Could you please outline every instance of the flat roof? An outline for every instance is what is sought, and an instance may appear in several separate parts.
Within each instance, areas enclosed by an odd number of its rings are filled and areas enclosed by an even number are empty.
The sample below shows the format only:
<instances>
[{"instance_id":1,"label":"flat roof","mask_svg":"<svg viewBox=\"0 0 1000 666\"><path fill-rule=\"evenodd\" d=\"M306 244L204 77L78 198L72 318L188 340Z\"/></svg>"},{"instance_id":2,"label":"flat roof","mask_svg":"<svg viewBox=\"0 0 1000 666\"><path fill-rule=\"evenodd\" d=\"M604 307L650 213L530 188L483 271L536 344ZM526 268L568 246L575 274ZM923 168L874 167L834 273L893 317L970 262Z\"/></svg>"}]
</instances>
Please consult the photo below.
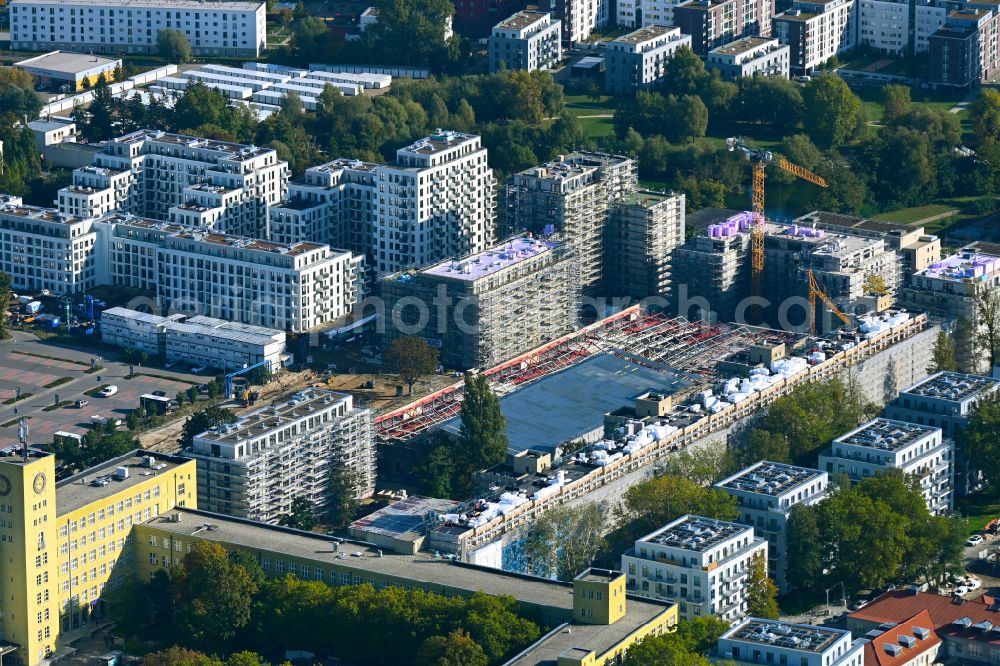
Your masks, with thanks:
<instances>
[{"instance_id":1,"label":"flat roof","mask_svg":"<svg viewBox=\"0 0 1000 666\"><path fill-rule=\"evenodd\" d=\"M626 360L620 356L604 353L591 357L562 371L555 373L501 397L500 404L505 417L511 450L516 452L529 449L551 453L559 445L602 426L606 413L631 404L636 395L652 390L671 395L691 384L681 373L673 374L666 369L661 371ZM460 417L454 417L438 427L457 435L460 427Z\"/></svg>"},{"instance_id":2,"label":"flat roof","mask_svg":"<svg viewBox=\"0 0 1000 666\"><path fill-rule=\"evenodd\" d=\"M226 154L224 159L250 159L269 152L274 152L274 149L248 144L242 144L150 129L143 129L112 139L113 142L132 143L143 141L151 141L187 147L193 150L200 149ZM196 2L197 6L204 7L218 6L207 3ZM184 82L188 79L179 79Z\"/></svg>"},{"instance_id":3,"label":"flat roof","mask_svg":"<svg viewBox=\"0 0 1000 666\"><path fill-rule=\"evenodd\" d=\"M463 503L458 501L415 495L393 503L351 523L349 530L393 537L410 532L422 532L425 527L433 525L435 519L428 515L456 513Z\"/></svg>"},{"instance_id":4,"label":"flat roof","mask_svg":"<svg viewBox=\"0 0 1000 666\"><path fill-rule=\"evenodd\" d=\"M929 397L956 402L961 402L997 388L1000 384L1000 379L990 377L952 372L941 372L927 378L904 390L900 393L912 396Z\"/></svg>"},{"instance_id":5,"label":"flat roof","mask_svg":"<svg viewBox=\"0 0 1000 666\"><path fill-rule=\"evenodd\" d=\"M961 251L931 264L930 266L915 274L919 277L927 277L956 282L979 281L1000 273L1000 257L976 252Z\"/></svg>"},{"instance_id":6,"label":"flat roof","mask_svg":"<svg viewBox=\"0 0 1000 666\"><path fill-rule=\"evenodd\" d=\"M435 133L427 137L420 139L406 147L399 149L399 152L408 153L414 153L424 155L431 155L451 148L471 140L478 139L478 135L469 134L448 130L449 131L437 130Z\"/></svg>"},{"instance_id":7,"label":"flat roof","mask_svg":"<svg viewBox=\"0 0 1000 666\"><path fill-rule=\"evenodd\" d=\"M76 123L70 122L65 122L41 120L33 120L28 123L28 127L34 131L45 132L61 129L69 127L74 127Z\"/></svg>"},{"instance_id":8,"label":"flat roof","mask_svg":"<svg viewBox=\"0 0 1000 666\"><path fill-rule=\"evenodd\" d=\"M673 192L664 192L640 189L620 200L620 204L631 205L637 205L645 207L654 206L675 196Z\"/></svg>"},{"instance_id":9,"label":"flat roof","mask_svg":"<svg viewBox=\"0 0 1000 666\"><path fill-rule=\"evenodd\" d=\"M886 451L898 451L940 430L935 427L878 417L854 430L833 440L837 444L843 444Z\"/></svg>"},{"instance_id":10,"label":"flat roof","mask_svg":"<svg viewBox=\"0 0 1000 666\"><path fill-rule=\"evenodd\" d=\"M760 495L773 496L781 495L807 484L825 475L819 470L782 463L761 461L718 483L717 487L733 489Z\"/></svg>"},{"instance_id":11,"label":"flat roof","mask_svg":"<svg viewBox=\"0 0 1000 666\"><path fill-rule=\"evenodd\" d=\"M721 638L749 643L779 647L803 652L822 653L830 647L839 639L846 637L850 639L851 633L847 631L805 624L795 624L765 619L749 618L741 624L727 631Z\"/></svg>"},{"instance_id":12,"label":"flat roof","mask_svg":"<svg viewBox=\"0 0 1000 666\"><path fill-rule=\"evenodd\" d=\"M679 29L674 27L653 24L641 28L622 36L612 40L614 42L633 45L638 44L679 31Z\"/></svg>"},{"instance_id":13,"label":"flat roof","mask_svg":"<svg viewBox=\"0 0 1000 666\"><path fill-rule=\"evenodd\" d=\"M425 275L448 278L470 282L487 277L508 268L550 252L560 244L537 239L521 237L511 239L479 253L465 257L460 260L447 260L421 271Z\"/></svg>"},{"instance_id":14,"label":"flat roof","mask_svg":"<svg viewBox=\"0 0 1000 666\"><path fill-rule=\"evenodd\" d=\"M119 457L104 462L58 482L56 486L56 512L58 516L66 515L91 503L102 500L147 480L166 471L171 471L190 461L184 458L139 449ZM129 469L128 479L115 478L115 472L118 467L125 467ZM154 467L148 467L142 459L147 456L152 456L156 461Z\"/></svg>"},{"instance_id":15,"label":"flat roof","mask_svg":"<svg viewBox=\"0 0 1000 666\"><path fill-rule=\"evenodd\" d=\"M239 10L254 11L266 3L262 2L234 1L230 0L214 0L210 2L198 0L102 0L101 4L105 6L155 8L179 8L186 9L223 10L228 11ZM12 0L11 5L22 4L32 5L39 4L66 5L88 5L92 7L95 3L91 0Z\"/></svg>"},{"instance_id":16,"label":"flat roof","mask_svg":"<svg viewBox=\"0 0 1000 666\"><path fill-rule=\"evenodd\" d=\"M504 29L519 30L538 22L548 18L549 14L545 12L529 11L525 10L516 13L498 23L496 27Z\"/></svg>"},{"instance_id":17,"label":"flat roof","mask_svg":"<svg viewBox=\"0 0 1000 666\"><path fill-rule=\"evenodd\" d=\"M711 50L709 54L738 55L754 49L772 42L777 43L777 39L753 36L749 36Z\"/></svg>"},{"instance_id":18,"label":"flat roof","mask_svg":"<svg viewBox=\"0 0 1000 666\"><path fill-rule=\"evenodd\" d=\"M14 66L43 69L56 73L74 75L96 68L113 69L120 61L116 59L108 58L94 55L61 51L52 52L17 62ZM58 4L74 4L72 0L65 2L61 0ZM90 2L80 2L79 4L94 4Z\"/></svg>"},{"instance_id":19,"label":"flat roof","mask_svg":"<svg viewBox=\"0 0 1000 666\"><path fill-rule=\"evenodd\" d=\"M655 544L696 552L704 552L748 531L753 535L753 528L745 525L693 515L687 515L638 540L642 543Z\"/></svg>"},{"instance_id":20,"label":"flat roof","mask_svg":"<svg viewBox=\"0 0 1000 666\"><path fill-rule=\"evenodd\" d=\"M196 440L234 444L252 437L259 437L297 421L320 409L334 407L343 400L351 398L348 394L320 389L306 389L295 394L292 398L284 402L271 404L255 411L238 417L234 423L222 425L194 436Z\"/></svg>"}]
</instances>

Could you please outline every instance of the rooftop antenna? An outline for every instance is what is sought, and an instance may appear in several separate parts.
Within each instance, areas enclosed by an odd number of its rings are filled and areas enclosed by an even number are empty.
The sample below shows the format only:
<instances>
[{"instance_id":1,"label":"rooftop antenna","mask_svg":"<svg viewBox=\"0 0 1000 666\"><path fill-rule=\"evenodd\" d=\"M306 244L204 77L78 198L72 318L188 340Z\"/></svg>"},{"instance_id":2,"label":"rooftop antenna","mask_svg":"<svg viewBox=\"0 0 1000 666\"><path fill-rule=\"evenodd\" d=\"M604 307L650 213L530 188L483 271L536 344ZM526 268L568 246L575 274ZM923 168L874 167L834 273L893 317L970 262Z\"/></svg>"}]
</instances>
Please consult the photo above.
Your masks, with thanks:
<instances>
[{"instance_id":1,"label":"rooftop antenna","mask_svg":"<svg viewBox=\"0 0 1000 666\"><path fill-rule=\"evenodd\" d=\"M29 434L29 425L26 417L22 417L18 424L18 434L19 440L22 445L23 462L27 463L29 459L28 444L27 442Z\"/></svg>"}]
</instances>

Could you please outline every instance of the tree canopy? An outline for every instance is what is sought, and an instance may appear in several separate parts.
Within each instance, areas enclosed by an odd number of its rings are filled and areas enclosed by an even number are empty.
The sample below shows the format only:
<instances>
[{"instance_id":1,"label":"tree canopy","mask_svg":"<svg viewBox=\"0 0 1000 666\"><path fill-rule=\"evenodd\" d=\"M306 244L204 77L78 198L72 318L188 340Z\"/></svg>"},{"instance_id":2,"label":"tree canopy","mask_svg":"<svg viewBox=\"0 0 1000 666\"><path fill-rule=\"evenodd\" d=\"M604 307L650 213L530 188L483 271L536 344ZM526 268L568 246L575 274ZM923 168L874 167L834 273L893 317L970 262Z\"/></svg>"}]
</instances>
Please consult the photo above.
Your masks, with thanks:
<instances>
[{"instance_id":1,"label":"tree canopy","mask_svg":"<svg viewBox=\"0 0 1000 666\"><path fill-rule=\"evenodd\" d=\"M506 428L506 420L501 410L499 399L493 391L485 374L466 373L465 385L460 416L460 438L462 445L475 469L485 469L501 463L506 459L509 443Z\"/></svg>"},{"instance_id":2,"label":"tree canopy","mask_svg":"<svg viewBox=\"0 0 1000 666\"><path fill-rule=\"evenodd\" d=\"M435 372L439 365L439 352L419 336L404 336L393 341L383 355L383 361L401 377L408 385L408 390L411 395L413 386L420 377Z\"/></svg>"},{"instance_id":3,"label":"tree canopy","mask_svg":"<svg viewBox=\"0 0 1000 666\"><path fill-rule=\"evenodd\" d=\"M531 562L531 572L543 577L554 577L564 581L570 581L593 563L598 554L606 545L602 535L605 531L605 513L598 504L592 502L578 506L563 506L550 509L530 524L526 541L526 552Z\"/></svg>"},{"instance_id":4,"label":"tree canopy","mask_svg":"<svg viewBox=\"0 0 1000 666\"><path fill-rule=\"evenodd\" d=\"M736 501L732 495L712 488L707 488L685 478L666 474L629 487L617 512L618 525L625 527L629 534L624 540L631 541L686 514L693 514L723 520L732 520L738 517Z\"/></svg>"},{"instance_id":5,"label":"tree canopy","mask_svg":"<svg viewBox=\"0 0 1000 666\"><path fill-rule=\"evenodd\" d=\"M157 37L157 49L160 55L170 63L183 64L191 61L193 56L191 44L186 36L181 30L172 28L167 28L158 30Z\"/></svg>"}]
</instances>

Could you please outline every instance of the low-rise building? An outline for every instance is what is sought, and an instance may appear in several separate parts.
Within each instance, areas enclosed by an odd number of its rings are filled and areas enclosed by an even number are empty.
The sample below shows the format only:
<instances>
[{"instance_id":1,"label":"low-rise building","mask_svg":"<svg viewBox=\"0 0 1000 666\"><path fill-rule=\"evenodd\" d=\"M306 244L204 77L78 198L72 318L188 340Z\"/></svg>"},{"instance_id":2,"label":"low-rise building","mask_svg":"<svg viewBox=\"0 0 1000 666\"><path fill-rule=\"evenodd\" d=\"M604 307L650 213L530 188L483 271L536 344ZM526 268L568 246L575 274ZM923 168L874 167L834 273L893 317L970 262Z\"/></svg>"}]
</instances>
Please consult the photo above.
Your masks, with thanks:
<instances>
[{"instance_id":1,"label":"low-rise building","mask_svg":"<svg viewBox=\"0 0 1000 666\"><path fill-rule=\"evenodd\" d=\"M273 404L238 418L236 422L221 425L195 436L190 447L181 454L197 461L199 507L213 512L264 522L273 523L290 514L295 498L306 498L319 517L331 506L331 474L342 473L353 487L355 498L362 499L373 495L375 484L375 447L372 435L371 413L368 409L355 407L352 396L325 390L309 389L296 394L287 402Z\"/></svg>"},{"instance_id":2,"label":"low-rise building","mask_svg":"<svg viewBox=\"0 0 1000 666\"><path fill-rule=\"evenodd\" d=\"M493 29L488 43L490 72L497 72L503 69L534 71L554 68L560 63L562 56L562 47L561 22L553 19L549 13L532 11L521 11L498 23Z\"/></svg>"},{"instance_id":3,"label":"low-rise building","mask_svg":"<svg viewBox=\"0 0 1000 666\"><path fill-rule=\"evenodd\" d=\"M101 340L105 343L158 356L169 362L178 362L230 371L264 362L273 370L280 369L285 352L286 334L282 331L202 316L187 317L179 314L164 317L125 308L115 307L101 312Z\"/></svg>"},{"instance_id":4,"label":"low-rise building","mask_svg":"<svg viewBox=\"0 0 1000 666\"><path fill-rule=\"evenodd\" d=\"M951 11L945 19L944 25L931 34L928 41L929 57L929 82L947 87L968 88L994 79L1000 66L1000 17L994 7L971 4L965 7Z\"/></svg>"},{"instance_id":5,"label":"low-rise building","mask_svg":"<svg viewBox=\"0 0 1000 666\"><path fill-rule=\"evenodd\" d=\"M525 237L511 239L482 253L440 263L418 272L408 272L388 276L381 283L387 321L384 336L384 347L403 335L418 335L440 349L441 361L446 367L458 369L488 368L575 330L580 302L579 269L561 244Z\"/></svg>"},{"instance_id":6,"label":"low-rise building","mask_svg":"<svg viewBox=\"0 0 1000 666\"><path fill-rule=\"evenodd\" d=\"M850 631L812 625L787 623L770 619L748 618L726 631L718 640L716 651L719 659L731 660L737 664L783 664L798 666L881 666L880 663L866 665L864 653L866 642L862 639L854 640Z\"/></svg>"},{"instance_id":7,"label":"low-rise building","mask_svg":"<svg viewBox=\"0 0 1000 666\"><path fill-rule=\"evenodd\" d=\"M685 0L673 8L673 25L679 27L684 34L691 36L691 48L697 55L704 57L713 49L743 37L754 35L764 37L770 37L772 27L771 23L774 12L774 0L754 0L750 2L740 2L736 0Z\"/></svg>"},{"instance_id":8,"label":"low-rise building","mask_svg":"<svg viewBox=\"0 0 1000 666\"><path fill-rule=\"evenodd\" d=\"M767 541L754 535L754 529L748 526L696 516L686 515L637 540L634 547L622 555L622 569L628 576L628 591L641 597L679 604L679 617L683 619L714 615L729 621L741 620L747 614L747 592L751 562L756 557L767 558Z\"/></svg>"},{"instance_id":9,"label":"low-rise building","mask_svg":"<svg viewBox=\"0 0 1000 666\"><path fill-rule=\"evenodd\" d=\"M790 47L782 44L776 39L761 37L745 37L745 38L711 49L705 59L706 68L719 71L720 77L729 80L737 80L758 75L765 76L777 76L789 78Z\"/></svg>"},{"instance_id":10,"label":"low-rise building","mask_svg":"<svg viewBox=\"0 0 1000 666\"><path fill-rule=\"evenodd\" d=\"M609 94L624 95L633 95L654 85L664 76L667 63L681 46L691 46L691 35L682 34L680 28L661 25L647 25L647 26L615 39L608 44L605 60L605 89Z\"/></svg>"},{"instance_id":11,"label":"low-rise building","mask_svg":"<svg viewBox=\"0 0 1000 666\"><path fill-rule=\"evenodd\" d=\"M28 122L28 127L35 135L35 140L36 148L40 151L44 151L47 146L54 145L66 141L75 141L76 135L76 124L73 122L67 122L48 120L36 120Z\"/></svg>"},{"instance_id":12,"label":"low-rise building","mask_svg":"<svg viewBox=\"0 0 1000 666\"><path fill-rule=\"evenodd\" d=\"M951 372L939 372L901 391L898 397L885 407L886 417L941 429L944 437L952 439L955 443L955 492L961 497L980 487L982 480L978 472L972 471L959 435L967 426L969 417L975 410L977 402L1000 389L1000 379L989 377Z\"/></svg>"},{"instance_id":13,"label":"low-rise building","mask_svg":"<svg viewBox=\"0 0 1000 666\"><path fill-rule=\"evenodd\" d=\"M685 241L685 194L680 194L638 190L633 194L615 203L610 212L604 235L604 291L610 297L628 297L637 301L649 298L661 299L660 306L666 306L672 282L671 259L673 250Z\"/></svg>"},{"instance_id":14,"label":"low-rise building","mask_svg":"<svg viewBox=\"0 0 1000 666\"><path fill-rule=\"evenodd\" d=\"M910 423L879 417L834 440L830 448L820 454L818 466L832 476L846 474L854 483L895 469L917 480L930 512L935 515L949 515L953 510L954 458L952 441L943 439L941 428Z\"/></svg>"},{"instance_id":15,"label":"low-rise building","mask_svg":"<svg viewBox=\"0 0 1000 666\"><path fill-rule=\"evenodd\" d=\"M774 579L781 592L786 592L794 587L794 582L788 580L785 573L787 568L787 526L792 507L798 505L811 506L826 497L830 477L827 472L781 463L761 461L734 475L715 484L715 488L734 496L740 513L737 521L754 528L756 534L768 540L768 554L769 576Z\"/></svg>"},{"instance_id":16,"label":"low-rise building","mask_svg":"<svg viewBox=\"0 0 1000 666\"><path fill-rule=\"evenodd\" d=\"M58 50L17 62L14 67L31 74L37 86L53 92L75 92L95 86L102 75L107 83L115 81L115 72L120 70L123 62L119 59L102 57L91 54L77 53ZM21 8L11 10L16 17ZM48 17L42 16L41 20L45 21ZM30 50L40 50L34 47Z\"/></svg>"},{"instance_id":17,"label":"low-rise building","mask_svg":"<svg viewBox=\"0 0 1000 666\"><path fill-rule=\"evenodd\" d=\"M781 43L790 46L790 68L793 75L811 75L815 70L833 57L855 49L857 20L855 9L855 0L794 0L791 8L774 17L774 33Z\"/></svg>"}]
</instances>

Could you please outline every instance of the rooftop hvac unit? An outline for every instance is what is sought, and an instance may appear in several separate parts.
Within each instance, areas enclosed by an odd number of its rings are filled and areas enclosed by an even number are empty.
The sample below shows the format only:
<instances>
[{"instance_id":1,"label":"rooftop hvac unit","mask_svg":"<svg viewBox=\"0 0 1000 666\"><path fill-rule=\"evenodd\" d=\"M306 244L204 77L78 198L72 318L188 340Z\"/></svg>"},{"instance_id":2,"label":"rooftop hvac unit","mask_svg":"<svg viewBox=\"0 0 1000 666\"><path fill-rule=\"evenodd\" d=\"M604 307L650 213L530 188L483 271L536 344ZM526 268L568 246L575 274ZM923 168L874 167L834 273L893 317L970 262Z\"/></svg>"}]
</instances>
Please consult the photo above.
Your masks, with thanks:
<instances>
[{"instance_id":1,"label":"rooftop hvac unit","mask_svg":"<svg viewBox=\"0 0 1000 666\"><path fill-rule=\"evenodd\" d=\"M116 479L120 480L124 480L129 478L129 470L127 466L123 466L116 467L114 475Z\"/></svg>"}]
</instances>

